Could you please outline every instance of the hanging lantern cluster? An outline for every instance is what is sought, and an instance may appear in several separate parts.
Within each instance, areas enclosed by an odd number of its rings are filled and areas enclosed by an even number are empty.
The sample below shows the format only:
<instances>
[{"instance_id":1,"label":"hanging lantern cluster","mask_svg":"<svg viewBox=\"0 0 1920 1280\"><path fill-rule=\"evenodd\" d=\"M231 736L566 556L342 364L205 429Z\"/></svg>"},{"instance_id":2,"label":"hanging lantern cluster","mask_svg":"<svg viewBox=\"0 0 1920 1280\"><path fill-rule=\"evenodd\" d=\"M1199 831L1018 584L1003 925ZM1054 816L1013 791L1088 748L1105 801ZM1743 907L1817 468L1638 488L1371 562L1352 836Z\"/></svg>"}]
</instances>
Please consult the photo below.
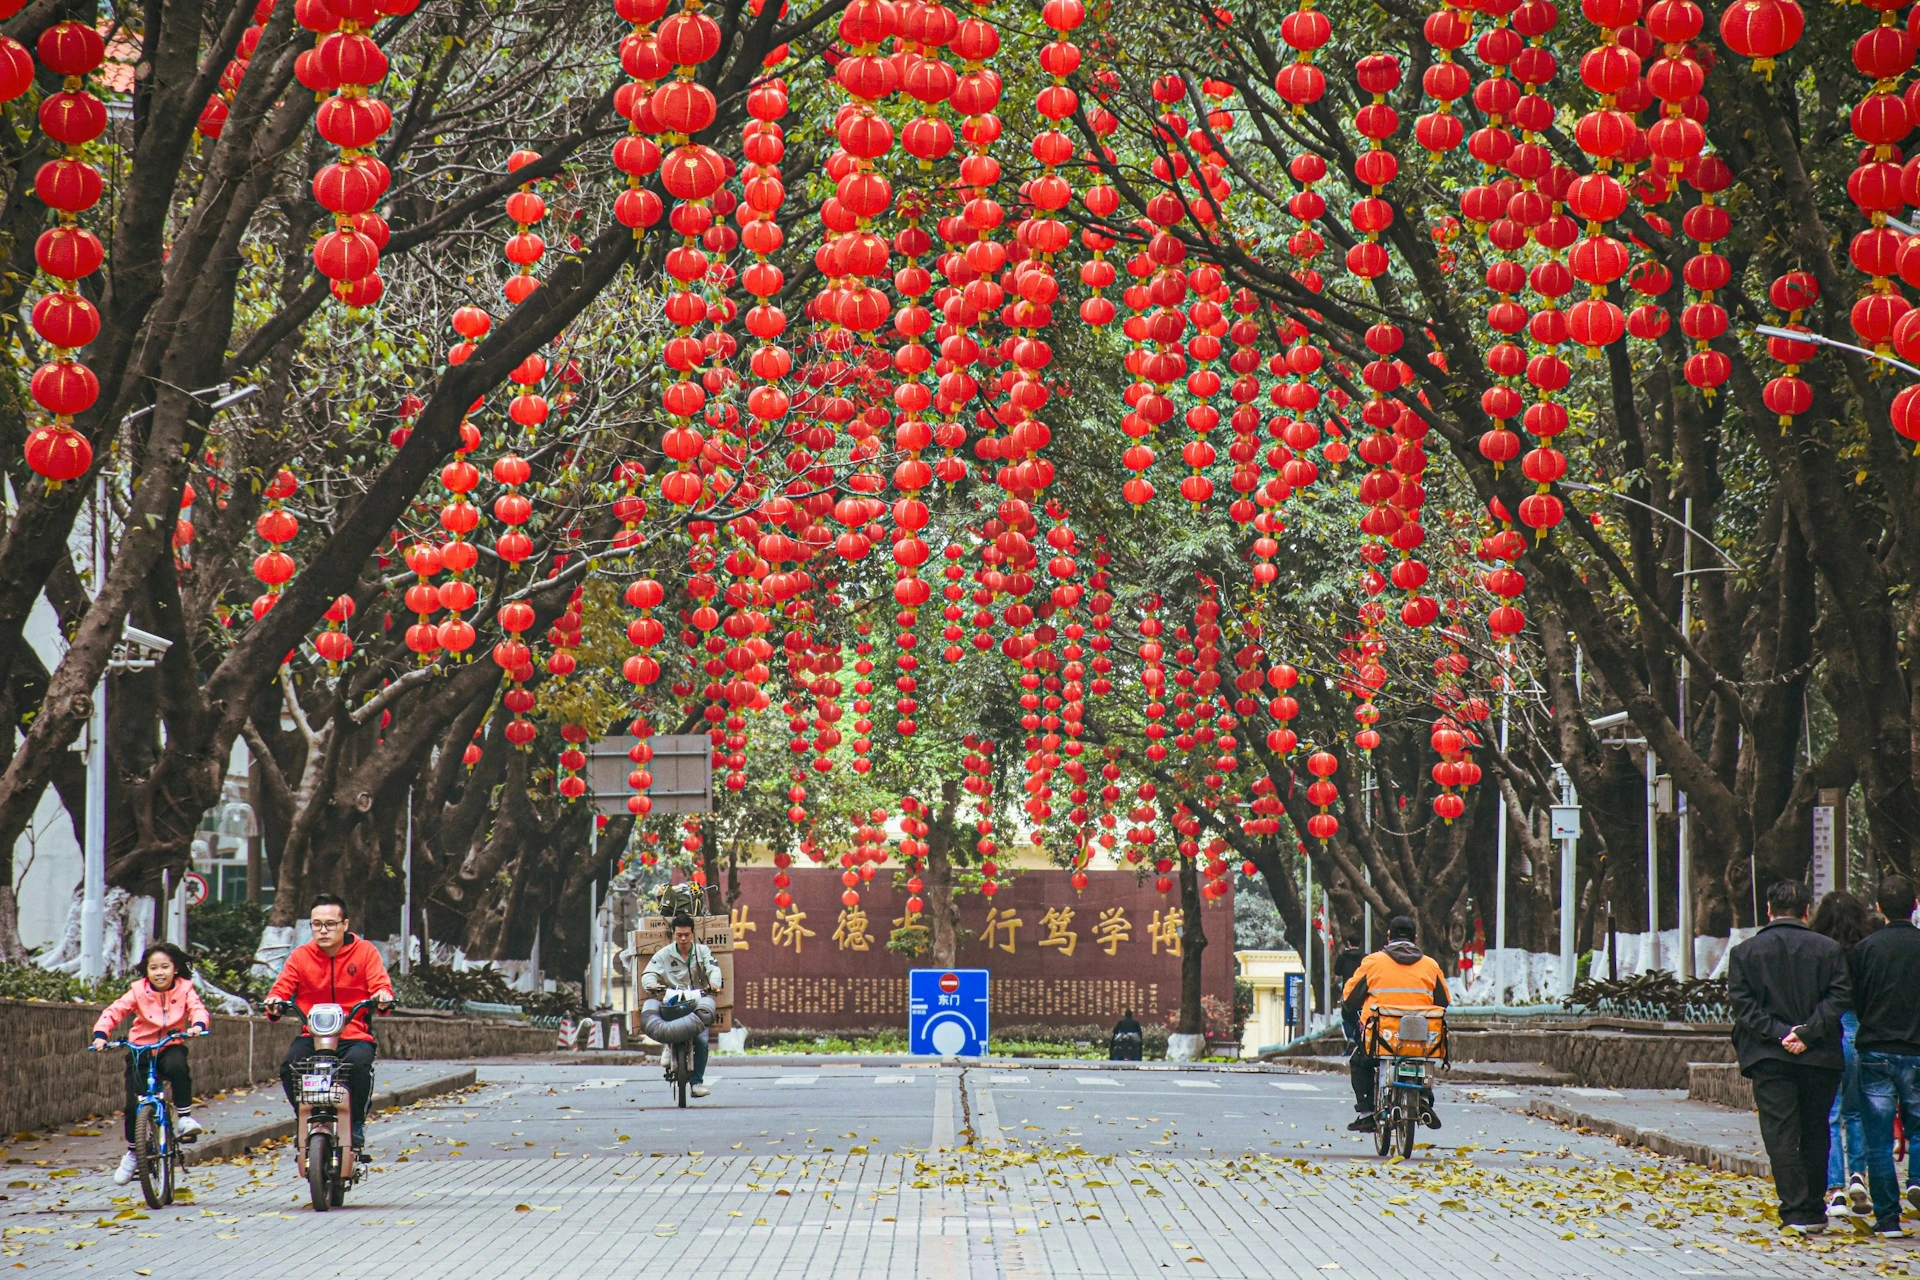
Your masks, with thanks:
<instances>
[{"instance_id":1,"label":"hanging lantern cluster","mask_svg":"<svg viewBox=\"0 0 1920 1280\"><path fill-rule=\"evenodd\" d=\"M1275 75L1274 88L1281 98L1290 104L1294 115L1304 115L1307 107L1319 100L1325 93L1325 75L1313 62L1315 54L1331 38L1331 23L1327 16L1314 8L1315 0L1300 0L1299 8L1282 19L1280 26L1281 39L1294 51L1294 61L1282 67Z\"/></svg>"},{"instance_id":2,"label":"hanging lantern cluster","mask_svg":"<svg viewBox=\"0 0 1920 1280\"><path fill-rule=\"evenodd\" d=\"M469 497L480 481L480 472L468 459L467 441L464 437L454 459L441 468L440 479L450 498L440 508L439 521L448 536L439 549L440 565L450 576L435 589L437 604L450 615L437 627L438 646L460 661L478 640L475 628L463 615L477 604L478 592L469 577L479 558L472 536L479 526L480 513ZM479 327L472 314L467 315L468 328ZM460 309L484 317L486 313L472 307ZM461 322L461 312L456 312L456 326Z\"/></svg>"},{"instance_id":3,"label":"hanging lantern cluster","mask_svg":"<svg viewBox=\"0 0 1920 1280\"><path fill-rule=\"evenodd\" d=\"M509 303L516 306L525 301L541 284L533 272L546 252L546 241L534 228L546 217L546 201L534 190L534 183L526 182L506 198L505 213L515 229L504 244L504 256L514 270L505 283L504 293ZM540 400L537 415L523 416L517 401L510 411L514 421L532 433L546 418L547 402ZM538 153L523 149L512 152L507 161L508 172L516 172L539 159Z\"/></svg>"},{"instance_id":4,"label":"hanging lantern cluster","mask_svg":"<svg viewBox=\"0 0 1920 1280\"><path fill-rule=\"evenodd\" d=\"M863 815L857 815L852 847L841 856L843 893L842 902L845 907L855 907L859 901L859 889L870 883L887 858L884 825L888 815L884 809L874 809Z\"/></svg>"},{"instance_id":5,"label":"hanging lantern cluster","mask_svg":"<svg viewBox=\"0 0 1920 1280\"><path fill-rule=\"evenodd\" d=\"M528 750L537 733L537 728L526 716L535 707L535 694L526 685L535 676L531 651L523 638L536 622L533 606L522 600L510 600L497 610L496 620L507 637L495 645L493 656L509 686L502 696L502 704L514 717L503 729L504 736L518 749Z\"/></svg>"},{"instance_id":6,"label":"hanging lantern cluster","mask_svg":"<svg viewBox=\"0 0 1920 1280\"><path fill-rule=\"evenodd\" d=\"M715 219L712 200L731 171L731 163L710 147L691 139L717 118L717 102L712 91L695 78L700 67L718 53L722 39L719 25L692 0L663 22L654 43L657 54L673 67L673 74L635 109L635 120L674 146L660 163L660 184L677 202L668 220L682 242L666 254L665 267L675 286L666 299L665 314L676 333L663 347L662 360L673 373L662 398L671 423L661 446L677 467L661 477L662 496L677 508L690 508L705 500L705 481L693 462L702 455L705 439L692 420L704 410L708 393L693 374L706 359L705 347L693 332L710 318L707 299L695 288L707 274L709 260L699 241Z\"/></svg>"},{"instance_id":7,"label":"hanging lantern cluster","mask_svg":"<svg viewBox=\"0 0 1920 1280\"><path fill-rule=\"evenodd\" d=\"M1434 52L1434 60L1423 73L1422 86L1427 96L1435 101L1435 110L1418 118L1415 123L1415 141L1436 158L1458 148L1465 136L1463 123L1454 113L1454 104L1467 95L1472 87L1470 72L1453 56L1472 36L1472 9L1450 1L1426 16L1423 27L1425 39Z\"/></svg>"},{"instance_id":8,"label":"hanging lantern cluster","mask_svg":"<svg viewBox=\"0 0 1920 1280\"><path fill-rule=\"evenodd\" d=\"M298 491L298 481L291 471L281 468L263 489L267 507L256 520L256 532L271 548L254 558L253 572L264 588L264 593L253 601L252 612L257 622L276 604L286 584L295 575L295 562L284 549L299 533L299 520L283 504Z\"/></svg>"},{"instance_id":9,"label":"hanging lantern cluster","mask_svg":"<svg viewBox=\"0 0 1920 1280\"><path fill-rule=\"evenodd\" d=\"M1488 513L1498 527L1479 541L1476 555L1481 562L1490 566L1480 579L1480 585L1499 601L1488 611L1487 624L1489 631L1497 642L1508 642L1525 627L1525 616L1515 603L1525 589L1525 577L1516 565L1526 551L1525 537L1513 528L1511 518L1504 504L1496 497L1489 501Z\"/></svg>"},{"instance_id":10,"label":"hanging lantern cluster","mask_svg":"<svg viewBox=\"0 0 1920 1280\"><path fill-rule=\"evenodd\" d=\"M966 752L960 763L967 776L962 780L962 787L978 800L977 814L973 826L976 836L975 847L980 859L980 870L984 878L982 893L991 898L998 891L995 882L998 870L995 860L998 849L992 837L994 811L991 755L994 749L993 742L973 734L963 736L962 745Z\"/></svg>"},{"instance_id":11,"label":"hanging lantern cluster","mask_svg":"<svg viewBox=\"0 0 1920 1280\"><path fill-rule=\"evenodd\" d=\"M1850 263L1868 278L1867 290L1851 308L1850 321L1859 342L1883 356L1892 352L1896 328L1911 307L1892 279L1899 274L1907 240L1886 223L1889 215L1898 213L1906 203L1900 171L1901 146L1913 127L1907 100L1898 92L1899 80L1914 64L1915 44L1907 29L1895 24L1897 6L1878 0L1869 6L1879 12L1879 23L1857 39L1852 51L1854 65L1872 84L1866 96L1853 109L1850 120L1853 133L1862 148L1860 159L1845 185L1849 199L1871 225L1854 236L1849 246Z\"/></svg>"},{"instance_id":12,"label":"hanging lantern cluster","mask_svg":"<svg viewBox=\"0 0 1920 1280\"><path fill-rule=\"evenodd\" d=\"M351 656L356 646L345 628L356 612L355 600L349 595L340 595L330 604L323 615L327 626L314 637L315 650L329 665L329 674L337 676L341 667Z\"/></svg>"},{"instance_id":13,"label":"hanging lantern cluster","mask_svg":"<svg viewBox=\"0 0 1920 1280\"><path fill-rule=\"evenodd\" d=\"M645 184L645 179L659 170L662 157L658 144L648 135L661 129L651 110L654 85L671 69L654 39L653 24L665 15L669 0L616 0L616 13L631 26L621 43L621 63L630 78L615 91L615 110L629 121L629 132L615 143L611 153L616 168L626 177L626 186L614 202L614 217L632 230L637 240L665 213L659 196Z\"/></svg>"},{"instance_id":14,"label":"hanging lantern cluster","mask_svg":"<svg viewBox=\"0 0 1920 1280\"><path fill-rule=\"evenodd\" d=\"M1710 348L1709 343L1724 334L1729 320L1726 309L1714 301L1716 292L1727 287L1732 278L1732 263L1713 248L1732 231L1730 217L1715 197L1732 185L1732 171L1719 155L1695 156L1685 169L1687 179L1700 195L1700 202L1688 210L1681 220L1682 233L1696 242L1697 252L1683 265L1682 278L1692 292L1691 301L1680 318L1681 331L1694 342L1694 351L1683 365L1684 378L1710 401L1732 374L1732 362L1725 353ZM1898 297L1889 284L1889 296Z\"/></svg>"},{"instance_id":15,"label":"hanging lantern cluster","mask_svg":"<svg viewBox=\"0 0 1920 1280\"><path fill-rule=\"evenodd\" d=\"M250 66L264 32L264 26L274 11L276 0L258 0L249 26L243 30L234 55L226 67L196 121L196 132L207 138L219 138L229 117L231 103Z\"/></svg>"},{"instance_id":16,"label":"hanging lantern cluster","mask_svg":"<svg viewBox=\"0 0 1920 1280\"><path fill-rule=\"evenodd\" d=\"M533 544L524 527L532 519L532 503L520 489L531 476L530 464L517 454L507 453L496 459L491 468L493 478L502 488L492 504L493 516L505 527L495 540L493 549L496 556L511 568L516 568L533 554ZM516 379L525 379L519 400L530 396L528 389L544 372L546 362L534 354L518 365L511 376Z\"/></svg>"},{"instance_id":17,"label":"hanging lantern cluster","mask_svg":"<svg viewBox=\"0 0 1920 1280\"><path fill-rule=\"evenodd\" d=\"M321 38L296 64L296 74L307 87L326 96L316 111L315 126L321 138L339 150L338 158L315 174L314 198L334 216L334 228L317 239L312 256L317 271L330 282L334 296L351 307L375 304L385 292L378 271L380 253L388 238L387 222L373 209L390 185L390 171L370 150L391 125L392 109L368 91L388 74L388 58L368 34L380 17L405 15L417 7L418 0L298 0L295 20Z\"/></svg>"},{"instance_id":18,"label":"hanging lantern cluster","mask_svg":"<svg viewBox=\"0 0 1920 1280\"><path fill-rule=\"evenodd\" d=\"M1325 845L1337 833L1339 824L1336 816L1330 811L1338 796L1338 786L1331 781L1339 766L1338 758L1332 753L1323 749L1312 752L1306 766L1316 780L1307 787L1306 799L1317 809L1307 820L1308 834Z\"/></svg>"},{"instance_id":19,"label":"hanging lantern cluster","mask_svg":"<svg viewBox=\"0 0 1920 1280\"><path fill-rule=\"evenodd\" d=\"M916 917L924 911L925 903L922 897L925 887L923 877L924 861L931 849L926 841L931 828L924 818L926 809L914 796L903 796L900 804L902 836L899 847L902 862L908 877L905 884L909 896L904 907L909 918Z\"/></svg>"},{"instance_id":20,"label":"hanging lantern cluster","mask_svg":"<svg viewBox=\"0 0 1920 1280\"><path fill-rule=\"evenodd\" d=\"M93 447L71 423L94 406L101 390L96 374L74 354L97 337L102 323L95 306L80 295L78 282L96 273L105 259L101 240L79 223L79 216L100 201L104 184L99 170L83 158L84 148L106 130L107 109L84 84L104 61L104 41L92 25L66 20L45 28L36 45L41 65L63 79L63 87L40 102L39 124L50 141L64 148L66 153L43 164L35 176L34 194L56 213L55 224L41 232L34 246L38 268L60 282L57 291L41 297L31 313L35 333L51 350L49 359L33 372L29 389L34 402L52 419L29 434L25 450L26 464L53 489L84 476L92 465ZM0 46L0 102L17 97L32 83L32 64L19 44L9 38Z\"/></svg>"},{"instance_id":21,"label":"hanging lantern cluster","mask_svg":"<svg viewBox=\"0 0 1920 1280\"><path fill-rule=\"evenodd\" d=\"M408 627L404 639L420 666L430 662L439 648L438 630L431 617L439 608L438 592L431 579L441 571L443 563L440 549L431 542L419 540L410 544L404 553L405 563L417 580L407 588L403 598L407 609L416 615L416 621Z\"/></svg>"},{"instance_id":22,"label":"hanging lantern cluster","mask_svg":"<svg viewBox=\"0 0 1920 1280\"><path fill-rule=\"evenodd\" d=\"M1220 423L1220 411L1209 402L1221 389L1221 375L1211 367L1222 351L1221 337L1228 329L1221 303L1230 297L1219 268L1204 263L1189 272L1188 337L1184 345L1192 364L1186 377L1186 389L1194 401L1185 411L1184 420L1193 435L1182 447L1182 457L1190 472L1180 483L1181 496L1197 511L1212 498L1215 484L1204 472L1217 461L1217 452L1206 436Z\"/></svg>"},{"instance_id":23,"label":"hanging lantern cluster","mask_svg":"<svg viewBox=\"0 0 1920 1280\"><path fill-rule=\"evenodd\" d=\"M1300 705L1290 692L1297 683L1299 678L1297 670L1287 663L1277 661L1268 668L1266 680L1275 693L1267 705L1268 714L1276 722L1276 727L1268 732L1266 743L1269 750L1280 757L1290 754L1298 745L1298 736L1290 724L1300 713Z\"/></svg>"},{"instance_id":24,"label":"hanging lantern cluster","mask_svg":"<svg viewBox=\"0 0 1920 1280\"><path fill-rule=\"evenodd\" d=\"M561 725L561 736L565 745L558 756L559 774L555 784L556 793L570 802L584 797L587 791L587 781L582 775L588 759L581 747L588 739L587 727L574 721Z\"/></svg>"},{"instance_id":25,"label":"hanging lantern cluster","mask_svg":"<svg viewBox=\"0 0 1920 1280\"><path fill-rule=\"evenodd\" d=\"M544 664L548 674L557 678L564 678L573 674L579 665L572 650L582 643L584 589L576 587L570 596L568 606L554 622L548 633L548 639L552 650Z\"/></svg>"}]
</instances>

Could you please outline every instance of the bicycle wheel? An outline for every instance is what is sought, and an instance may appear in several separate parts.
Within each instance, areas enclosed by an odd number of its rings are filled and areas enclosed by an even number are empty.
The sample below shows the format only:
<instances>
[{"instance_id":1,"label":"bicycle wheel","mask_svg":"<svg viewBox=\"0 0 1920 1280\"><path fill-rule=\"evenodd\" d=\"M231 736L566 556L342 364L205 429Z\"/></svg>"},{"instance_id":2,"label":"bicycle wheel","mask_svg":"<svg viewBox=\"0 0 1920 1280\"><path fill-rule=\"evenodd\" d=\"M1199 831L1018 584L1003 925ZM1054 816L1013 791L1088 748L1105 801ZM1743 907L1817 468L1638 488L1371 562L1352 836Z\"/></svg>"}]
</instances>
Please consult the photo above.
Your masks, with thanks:
<instances>
[{"instance_id":1,"label":"bicycle wheel","mask_svg":"<svg viewBox=\"0 0 1920 1280\"><path fill-rule=\"evenodd\" d=\"M307 1175L312 1208L317 1212L326 1212L331 1206L332 1158L332 1136L324 1132L314 1132L309 1135L306 1155Z\"/></svg>"},{"instance_id":2,"label":"bicycle wheel","mask_svg":"<svg viewBox=\"0 0 1920 1280\"><path fill-rule=\"evenodd\" d=\"M692 1055L690 1042L683 1042L675 1047L675 1084L678 1107L683 1108L688 1106L690 1079L692 1071Z\"/></svg>"},{"instance_id":3,"label":"bicycle wheel","mask_svg":"<svg viewBox=\"0 0 1920 1280\"><path fill-rule=\"evenodd\" d=\"M137 1113L135 1129L135 1152L138 1159L138 1172L143 1198L149 1208L157 1209L165 1206L172 1198L172 1168L166 1144L164 1102L143 1102Z\"/></svg>"},{"instance_id":4,"label":"bicycle wheel","mask_svg":"<svg viewBox=\"0 0 1920 1280\"><path fill-rule=\"evenodd\" d=\"M1400 1154L1403 1159L1411 1158L1414 1149L1419 1110L1417 1095L1411 1100L1404 1100L1399 1109L1397 1135Z\"/></svg>"},{"instance_id":5,"label":"bicycle wheel","mask_svg":"<svg viewBox=\"0 0 1920 1280\"><path fill-rule=\"evenodd\" d=\"M1394 1114L1391 1105L1377 1109L1374 1116L1375 1124L1374 1133L1377 1156L1386 1157L1391 1152L1394 1123Z\"/></svg>"}]
</instances>

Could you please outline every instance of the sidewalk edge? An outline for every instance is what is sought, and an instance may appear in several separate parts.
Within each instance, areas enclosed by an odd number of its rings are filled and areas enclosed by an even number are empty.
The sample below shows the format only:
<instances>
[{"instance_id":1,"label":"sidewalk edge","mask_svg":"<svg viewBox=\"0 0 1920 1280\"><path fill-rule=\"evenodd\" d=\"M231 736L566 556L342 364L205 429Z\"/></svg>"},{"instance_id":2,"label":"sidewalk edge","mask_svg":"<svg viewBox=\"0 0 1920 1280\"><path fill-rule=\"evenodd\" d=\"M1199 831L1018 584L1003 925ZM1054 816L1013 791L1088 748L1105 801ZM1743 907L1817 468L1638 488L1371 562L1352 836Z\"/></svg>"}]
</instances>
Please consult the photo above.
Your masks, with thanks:
<instances>
[{"instance_id":1,"label":"sidewalk edge","mask_svg":"<svg viewBox=\"0 0 1920 1280\"><path fill-rule=\"evenodd\" d=\"M296 1123L291 1117L259 1123L201 1140L192 1147L189 1165L197 1165L242 1154L266 1142L293 1136ZM477 1084L477 1069L462 1068L394 1089L376 1091L369 1105L370 1117L379 1112L408 1105Z\"/></svg>"},{"instance_id":2,"label":"sidewalk edge","mask_svg":"<svg viewBox=\"0 0 1920 1280\"><path fill-rule=\"evenodd\" d=\"M1674 1137L1656 1129L1645 1129L1623 1122L1561 1106L1544 1100L1534 1099L1525 1102L1520 1109L1525 1113L1560 1124L1612 1137L1657 1153L1682 1159L1708 1168L1762 1178L1771 1178L1770 1162L1764 1157L1729 1151L1703 1143Z\"/></svg>"}]
</instances>

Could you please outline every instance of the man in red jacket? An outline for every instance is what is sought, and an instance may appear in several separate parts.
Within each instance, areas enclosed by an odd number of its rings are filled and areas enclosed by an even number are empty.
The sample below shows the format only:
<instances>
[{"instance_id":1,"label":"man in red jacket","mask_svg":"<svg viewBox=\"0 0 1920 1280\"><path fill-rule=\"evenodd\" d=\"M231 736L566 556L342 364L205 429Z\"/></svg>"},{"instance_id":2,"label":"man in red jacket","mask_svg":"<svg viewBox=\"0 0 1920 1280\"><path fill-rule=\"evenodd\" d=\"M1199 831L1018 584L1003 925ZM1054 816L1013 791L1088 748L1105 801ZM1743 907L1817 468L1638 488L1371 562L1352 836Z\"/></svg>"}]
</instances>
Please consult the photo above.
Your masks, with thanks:
<instances>
[{"instance_id":1,"label":"man in red jacket","mask_svg":"<svg viewBox=\"0 0 1920 1280\"><path fill-rule=\"evenodd\" d=\"M336 895L323 893L314 898L309 917L314 939L292 950L267 999L268 1016L274 1019L288 1002L305 1011L317 1004L332 1003L347 1009L372 996L382 1013L390 1009L394 998L391 982L377 947L349 931L344 901ZM352 1145L357 1157L365 1145L364 1124L372 1089L376 1045L369 1016L364 1013L348 1022L341 1032L341 1058L348 1068ZM303 1035L293 1039L280 1069L284 1091L296 1110L294 1077L298 1064L313 1057L313 1038Z\"/></svg>"}]
</instances>

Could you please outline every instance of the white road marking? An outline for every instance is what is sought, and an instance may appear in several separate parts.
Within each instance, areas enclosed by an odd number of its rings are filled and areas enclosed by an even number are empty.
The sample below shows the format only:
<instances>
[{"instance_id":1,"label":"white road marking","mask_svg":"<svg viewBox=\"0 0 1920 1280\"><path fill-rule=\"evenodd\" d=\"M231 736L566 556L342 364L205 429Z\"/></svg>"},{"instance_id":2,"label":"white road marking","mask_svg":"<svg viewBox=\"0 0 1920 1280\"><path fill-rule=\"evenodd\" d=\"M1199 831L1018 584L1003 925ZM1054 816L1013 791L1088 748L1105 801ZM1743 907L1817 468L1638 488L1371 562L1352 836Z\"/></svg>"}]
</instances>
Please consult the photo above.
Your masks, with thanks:
<instances>
[{"instance_id":1,"label":"white road marking","mask_svg":"<svg viewBox=\"0 0 1920 1280\"><path fill-rule=\"evenodd\" d=\"M1209 1081L1193 1081L1182 1080L1174 1082L1180 1087L1194 1089L1217 1089L1221 1087L1218 1083Z\"/></svg>"},{"instance_id":2,"label":"white road marking","mask_svg":"<svg viewBox=\"0 0 1920 1280\"><path fill-rule=\"evenodd\" d=\"M1075 1077L1079 1084L1089 1086L1124 1087L1123 1082L1108 1076L1081 1075Z\"/></svg>"},{"instance_id":3,"label":"white road marking","mask_svg":"<svg viewBox=\"0 0 1920 1280\"><path fill-rule=\"evenodd\" d=\"M874 1083L878 1085L889 1085L910 1084L914 1083L917 1077L904 1074L882 1074L874 1077Z\"/></svg>"},{"instance_id":4,"label":"white road marking","mask_svg":"<svg viewBox=\"0 0 1920 1280\"><path fill-rule=\"evenodd\" d=\"M774 1083L784 1085L798 1085L802 1086L815 1084L819 1078L817 1073L812 1074L779 1076Z\"/></svg>"},{"instance_id":5,"label":"white road marking","mask_svg":"<svg viewBox=\"0 0 1920 1280\"><path fill-rule=\"evenodd\" d=\"M1568 1087L1564 1091L1578 1096L1592 1098L1619 1098L1624 1096L1620 1091L1602 1088Z\"/></svg>"},{"instance_id":6,"label":"white road marking","mask_svg":"<svg viewBox=\"0 0 1920 1280\"><path fill-rule=\"evenodd\" d=\"M955 1145L956 1090L954 1081L950 1078L943 1081L936 1093L929 1150L951 1150Z\"/></svg>"},{"instance_id":7,"label":"white road marking","mask_svg":"<svg viewBox=\"0 0 1920 1280\"><path fill-rule=\"evenodd\" d=\"M989 1089L981 1089L974 1097L973 1116L974 1142L977 1147L1000 1147L1004 1141L1000 1129L1000 1121L993 1091Z\"/></svg>"},{"instance_id":8,"label":"white road marking","mask_svg":"<svg viewBox=\"0 0 1920 1280\"><path fill-rule=\"evenodd\" d=\"M1276 1081L1271 1083L1273 1088L1293 1092L1320 1092L1320 1086L1311 1083L1301 1082L1282 1082Z\"/></svg>"}]
</instances>

